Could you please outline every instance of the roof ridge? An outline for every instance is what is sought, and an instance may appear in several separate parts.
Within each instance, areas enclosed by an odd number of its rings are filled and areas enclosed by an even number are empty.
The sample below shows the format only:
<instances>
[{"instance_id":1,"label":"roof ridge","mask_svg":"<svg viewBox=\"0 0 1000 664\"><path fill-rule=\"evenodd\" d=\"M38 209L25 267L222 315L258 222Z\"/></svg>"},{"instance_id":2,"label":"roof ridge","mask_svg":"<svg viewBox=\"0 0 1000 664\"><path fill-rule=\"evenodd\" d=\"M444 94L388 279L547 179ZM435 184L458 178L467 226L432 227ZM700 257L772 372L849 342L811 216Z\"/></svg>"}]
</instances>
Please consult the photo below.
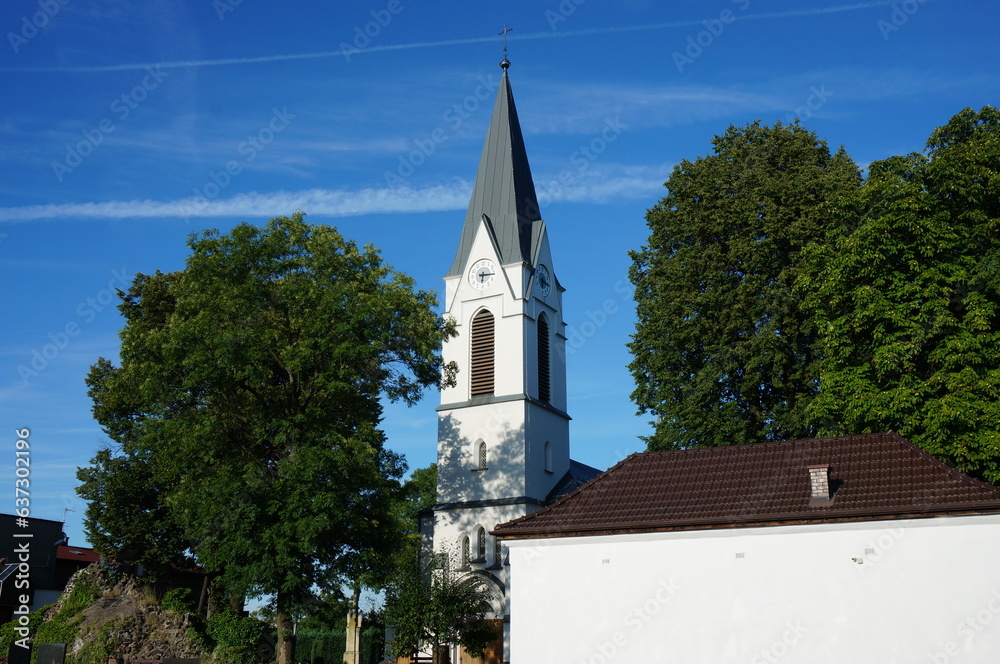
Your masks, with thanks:
<instances>
[{"instance_id":1,"label":"roof ridge","mask_svg":"<svg viewBox=\"0 0 1000 664\"><path fill-rule=\"evenodd\" d=\"M910 453L929 461L944 471L954 479L973 487L987 490L1000 496L1000 487L970 476L962 472L943 461L935 457L925 450L906 438L895 432L889 431L895 436L894 440L903 445Z\"/></svg>"}]
</instances>

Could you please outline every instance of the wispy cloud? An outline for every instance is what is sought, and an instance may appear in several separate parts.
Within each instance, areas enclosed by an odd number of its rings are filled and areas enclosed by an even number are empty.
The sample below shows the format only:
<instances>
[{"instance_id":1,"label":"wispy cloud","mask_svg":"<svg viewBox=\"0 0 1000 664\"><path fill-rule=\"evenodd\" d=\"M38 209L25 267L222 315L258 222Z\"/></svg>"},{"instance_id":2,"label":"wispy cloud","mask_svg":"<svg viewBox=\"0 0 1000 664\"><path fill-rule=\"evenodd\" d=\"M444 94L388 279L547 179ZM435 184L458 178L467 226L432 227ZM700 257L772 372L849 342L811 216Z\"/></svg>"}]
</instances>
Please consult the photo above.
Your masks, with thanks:
<instances>
[{"instance_id":1,"label":"wispy cloud","mask_svg":"<svg viewBox=\"0 0 1000 664\"><path fill-rule=\"evenodd\" d=\"M239 65L295 60L344 57L390 51L431 48L491 42L495 42L498 37L492 36L370 46L360 51L355 49L292 54L280 54L251 57L140 63L129 63L113 65L87 65L26 68L20 67L2 67L0 71L17 72L50 72L95 73L146 69L150 67L169 68L182 68ZM513 33L508 37L512 40L529 40L583 37L603 34L622 33L688 27L702 27L703 18L650 24L623 26L612 26L572 31L551 31L519 34ZM899 0L870 0L866 2L836 5L827 7L744 14L738 20L759 20L792 18L855 11L890 5Z\"/></svg>"},{"instance_id":2,"label":"wispy cloud","mask_svg":"<svg viewBox=\"0 0 1000 664\"><path fill-rule=\"evenodd\" d=\"M355 191L345 190L315 189L292 192L249 192L226 199L208 200L192 197L170 201L141 200L39 205L14 208L0 208L0 221L22 221L75 218L102 218L106 219L147 218L234 217L286 214L296 209L302 209L314 214L345 216L384 213L422 212L460 209L467 205L471 184L463 182L455 185L441 185L419 189L403 188L367 188Z\"/></svg>"},{"instance_id":3,"label":"wispy cloud","mask_svg":"<svg viewBox=\"0 0 1000 664\"><path fill-rule=\"evenodd\" d=\"M469 181L458 180L450 184L421 187L343 189L313 189L300 191L254 192L240 194L226 199L208 200L191 197L171 201L139 200L54 204L0 208L0 222L22 222L59 219L118 219L263 217L284 214L300 209L312 214L336 217L386 213L396 214L462 210L467 207L472 185ZM605 168L594 168L575 180L572 186L562 187L547 199L556 201L603 203L614 199L644 197L658 190L662 184L664 168L615 167L615 177ZM547 177L543 174L536 180L543 184Z\"/></svg>"}]
</instances>

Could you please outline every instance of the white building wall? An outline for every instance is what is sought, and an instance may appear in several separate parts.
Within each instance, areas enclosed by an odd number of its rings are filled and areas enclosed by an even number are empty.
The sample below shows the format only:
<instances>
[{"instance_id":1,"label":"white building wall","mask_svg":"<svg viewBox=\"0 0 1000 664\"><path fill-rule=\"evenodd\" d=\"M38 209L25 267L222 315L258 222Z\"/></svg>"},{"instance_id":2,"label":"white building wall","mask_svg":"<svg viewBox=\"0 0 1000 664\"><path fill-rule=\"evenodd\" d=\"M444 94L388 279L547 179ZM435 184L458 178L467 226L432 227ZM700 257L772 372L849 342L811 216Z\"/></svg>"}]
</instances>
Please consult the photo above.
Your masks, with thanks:
<instances>
[{"instance_id":1,"label":"white building wall","mask_svg":"<svg viewBox=\"0 0 1000 664\"><path fill-rule=\"evenodd\" d=\"M1000 657L1000 516L974 516L867 523L715 530L695 532L508 541L510 566L511 660L514 664L600 664L645 662L825 664L868 663L994 664Z\"/></svg>"},{"instance_id":2,"label":"white building wall","mask_svg":"<svg viewBox=\"0 0 1000 664\"><path fill-rule=\"evenodd\" d=\"M491 500L525 495L524 463L524 403L518 400L456 409L439 413L438 450L438 503L478 500ZM487 470L478 470L478 444L481 440L487 447Z\"/></svg>"}]
</instances>

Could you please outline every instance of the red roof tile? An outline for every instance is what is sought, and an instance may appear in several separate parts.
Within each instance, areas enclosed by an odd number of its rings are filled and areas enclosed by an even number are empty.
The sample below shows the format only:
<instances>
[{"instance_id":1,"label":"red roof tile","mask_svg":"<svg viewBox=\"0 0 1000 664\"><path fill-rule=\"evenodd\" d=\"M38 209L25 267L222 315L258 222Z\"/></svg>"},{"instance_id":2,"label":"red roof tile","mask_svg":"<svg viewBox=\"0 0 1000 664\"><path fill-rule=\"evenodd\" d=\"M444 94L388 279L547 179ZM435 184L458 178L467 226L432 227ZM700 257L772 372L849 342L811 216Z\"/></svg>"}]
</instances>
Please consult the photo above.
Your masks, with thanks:
<instances>
[{"instance_id":1,"label":"red roof tile","mask_svg":"<svg viewBox=\"0 0 1000 664\"><path fill-rule=\"evenodd\" d=\"M497 527L494 532L507 539L658 531L842 521L855 521L965 513L1000 513L1000 489L968 477L939 462L894 432L875 434L634 454L567 496L548 507ZM832 500L812 500L808 466L829 464Z\"/></svg>"}]
</instances>

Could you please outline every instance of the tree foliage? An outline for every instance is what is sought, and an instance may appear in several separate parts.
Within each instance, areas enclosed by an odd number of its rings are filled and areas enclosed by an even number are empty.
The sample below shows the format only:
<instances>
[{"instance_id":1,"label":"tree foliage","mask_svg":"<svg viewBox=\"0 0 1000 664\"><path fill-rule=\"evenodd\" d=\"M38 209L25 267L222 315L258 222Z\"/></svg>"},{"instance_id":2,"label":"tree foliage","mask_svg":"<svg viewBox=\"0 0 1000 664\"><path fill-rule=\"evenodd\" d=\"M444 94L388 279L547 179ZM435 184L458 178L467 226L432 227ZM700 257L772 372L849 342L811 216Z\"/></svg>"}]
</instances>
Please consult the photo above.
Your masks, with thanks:
<instances>
[{"instance_id":1,"label":"tree foliage","mask_svg":"<svg viewBox=\"0 0 1000 664\"><path fill-rule=\"evenodd\" d=\"M1000 247L997 242L1000 225L1000 111L987 107L978 112L967 108L930 135L927 156L912 154L872 163L867 181L836 207L843 224L833 226L828 240L809 249L809 275L798 284L808 312L820 326L821 391L810 407L810 415L823 433L855 433L894 429L931 453L969 473L1000 482Z\"/></svg>"},{"instance_id":2,"label":"tree foliage","mask_svg":"<svg viewBox=\"0 0 1000 664\"><path fill-rule=\"evenodd\" d=\"M391 550L398 536L391 508L404 467L403 459L386 448L380 429L381 397L414 403L425 388L453 375L453 368L443 368L437 348L448 331L434 313L434 294L414 290L412 280L386 266L373 246L359 247L329 227L309 225L299 215L274 219L263 229L242 223L225 236L212 230L189 240L191 254L182 272L138 276L123 297L120 366L101 358L87 377L96 417L118 449L98 454L92 467L81 470L81 496L92 501L86 521L88 534L114 554L133 547L153 561L180 560L188 552L230 592L251 596L275 596L280 661L290 661L288 614L308 602L317 590L337 588L364 566L364 552ZM114 509L136 496L135 522L150 530L128 534L128 520ZM143 480L125 486L127 473L136 471Z\"/></svg>"},{"instance_id":3,"label":"tree foliage","mask_svg":"<svg viewBox=\"0 0 1000 664\"><path fill-rule=\"evenodd\" d=\"M494 626L488 619L498 598L491 583L483 577L462 568L454 557L441 553L422 560L416 547L408 547L406 563L400 566L396 577L386 590L386 618L394 631L392 650L395 657L407 657L429 647L437 658L439 647L446 644L459 644L474 656L482 656L486 648L497 635Z\"/></svg>"},{"instance_id":4,"label":"tree foliage","mask_svg":"<svg viewBox=\"0 0 1000 664\"><path fill-rule=\"evenodd\" d=\"M678 164L665 184L668 194L646 214L650 232L647 246L633 253L630 274L637 304L637 328L629 347L635 357L630 365L637 386L632 396L641 411L656 415L655 432L646 440L651 450L793 438L812 433L804 410L818 389L813 327L792 294L801 274L800 256L805 245L823 238L833 221L827 203L855 189L861 180L858 169L842 149L834 154L812 133L797 124L764 126L757 122L742 128L732 127L713 140L714 154Z\"/></svg>"}]
</instances>

